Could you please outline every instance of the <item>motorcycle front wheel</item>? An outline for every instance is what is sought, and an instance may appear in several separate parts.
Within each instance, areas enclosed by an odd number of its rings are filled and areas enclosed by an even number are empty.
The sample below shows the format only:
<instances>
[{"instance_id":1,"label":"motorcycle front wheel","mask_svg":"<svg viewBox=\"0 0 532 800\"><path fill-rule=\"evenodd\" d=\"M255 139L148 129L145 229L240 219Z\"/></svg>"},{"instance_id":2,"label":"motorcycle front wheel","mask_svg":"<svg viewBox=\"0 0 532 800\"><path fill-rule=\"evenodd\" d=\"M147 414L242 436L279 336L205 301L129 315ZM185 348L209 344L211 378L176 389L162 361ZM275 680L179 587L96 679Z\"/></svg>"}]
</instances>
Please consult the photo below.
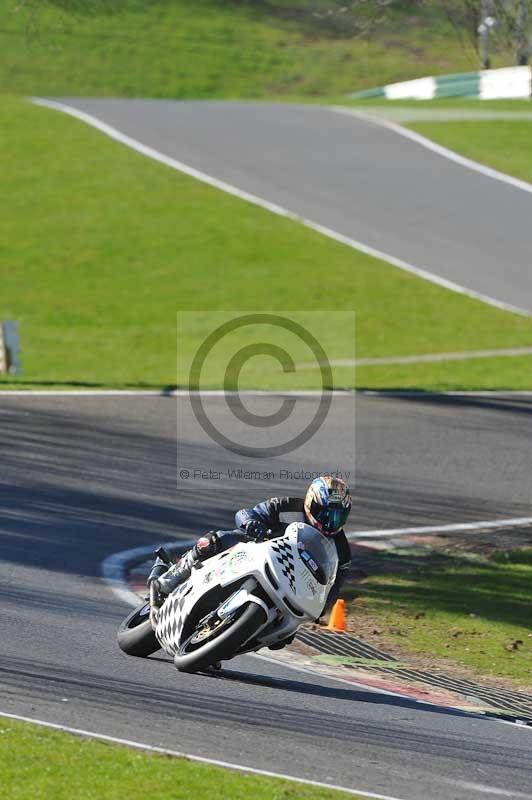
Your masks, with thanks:
<instances>
[{"instance_id":1,"label":"motorcycle front wheel","mask_svg":"<svg viewBox=\"0 0 532 800\"><path fill-rule=\"evenodd\" d=\"M118 644L121 650L129 655L139 657L147 657L160 649L160 645L156 637L149 618L150 608L149 604L145 603L133 611L128 616L122 623L117 633Z\"/></svg>"},{"instance_id":2,"label":"motorcycle front wheel","mask_svg":"<svg viewBox=\"0 0 532 800\"><path fill-rule=\"evenodd\" d=\"M239 609L232 616L220 623L218 627L209 628L198 626L195 630L180 647L174 658L174 664L179 671L191 673L204 670L220 661L227 660L233 657L238 650L266 621L267 617L264 609L253 601Z\"/></svg>"}]
</instances>

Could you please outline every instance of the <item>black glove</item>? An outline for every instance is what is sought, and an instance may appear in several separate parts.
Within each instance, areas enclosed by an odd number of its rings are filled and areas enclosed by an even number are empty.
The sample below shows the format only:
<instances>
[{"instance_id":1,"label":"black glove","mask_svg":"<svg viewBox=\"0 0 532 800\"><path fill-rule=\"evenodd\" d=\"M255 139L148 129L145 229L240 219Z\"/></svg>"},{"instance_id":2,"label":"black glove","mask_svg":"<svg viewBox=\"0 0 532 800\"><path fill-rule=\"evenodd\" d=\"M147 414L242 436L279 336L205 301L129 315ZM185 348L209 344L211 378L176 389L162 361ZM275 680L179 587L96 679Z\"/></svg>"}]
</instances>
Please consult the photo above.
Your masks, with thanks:
<instances>
[{"instance_id":1,"label":"black glove","mask_svg":"<svg viewBox=\"0 0 532 800\"><path fill-rule=\"evenodd\" d=\"M269 530L265 524L261 520L251 519L246 523L245 528L245 532L248 537L256 541L260 541L266 538L269 534Z\"/></svg>"}]
</instances>

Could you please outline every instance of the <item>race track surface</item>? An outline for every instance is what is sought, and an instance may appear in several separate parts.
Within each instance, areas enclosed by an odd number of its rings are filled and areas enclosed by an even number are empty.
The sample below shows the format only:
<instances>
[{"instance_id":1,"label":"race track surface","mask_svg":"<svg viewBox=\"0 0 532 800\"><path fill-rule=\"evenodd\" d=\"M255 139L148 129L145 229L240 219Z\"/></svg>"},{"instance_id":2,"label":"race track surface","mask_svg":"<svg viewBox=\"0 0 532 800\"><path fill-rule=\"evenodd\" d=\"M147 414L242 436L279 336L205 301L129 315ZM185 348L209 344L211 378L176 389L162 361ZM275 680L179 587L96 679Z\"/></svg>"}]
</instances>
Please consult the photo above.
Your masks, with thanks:
<instances>
[{"instance_id":1,"label":"race track surface","mask_svg":"<svg viewBox=\"0 0 532 800\"><path fill-rule=\"evenodd\" d=\"M176 492L176 398L8 397L0 397L0 533L2 614L0 618L0 710L39 718L200 755L413 800L476 800L487 795L470 784L487 787L504 797L530 796L532 781L531 731L355 688L247 656L233 661L219 678L179 675L163 653L146 660L127 658L115 645L115 629L128 610L100 578L101 560L114 552L230 524L233 510L241 504L280 492L301 491L301 483L234 482L222 495L216 482L180 482ZM530 401L437 398L395 399L357 397L357 475L353 528L517 516L529 509L532 462ZM198 465L208 469L217 455L193 439L183 442Z\"/></svg>"},{"instance_id":2,"label":"race track surface","mask_svg":"<svg viewBox=\"0 0 532 800\"><path fill-rule=\"evenodd\" d=\"M532 311L532 236L530 228L532 195L458 165L374 123L319 107L282 104L192 101L94 99L68 99L63 101L108 123L128 135L184 163L379 250L481 294Z\"/></svg>"}]
</instances>

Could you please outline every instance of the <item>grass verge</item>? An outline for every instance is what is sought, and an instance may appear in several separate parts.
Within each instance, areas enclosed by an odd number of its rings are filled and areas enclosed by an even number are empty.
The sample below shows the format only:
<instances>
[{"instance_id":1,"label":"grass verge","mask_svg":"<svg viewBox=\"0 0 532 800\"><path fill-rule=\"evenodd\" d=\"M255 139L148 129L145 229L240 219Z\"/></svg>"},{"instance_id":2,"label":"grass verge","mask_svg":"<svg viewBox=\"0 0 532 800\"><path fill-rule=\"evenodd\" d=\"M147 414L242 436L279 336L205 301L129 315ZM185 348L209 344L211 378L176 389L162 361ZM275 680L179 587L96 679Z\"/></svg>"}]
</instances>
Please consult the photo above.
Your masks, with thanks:
<instances>
[{"instance_id":1,"label":"grass verge","mask_svg":"<svg viewBox=\"0 0 532 800\"><path fill-rule=\"evenodd\" d=\"M148 753L118 745L80 737L16 721L0 718L0 780L6 800L70 800L74 797L80 800L92 800L104 797L108 800L121 800L125 797L135 800L148 797L159 800L170 797L174 800L209 800L215 797L219 800L246 800L251 797L257 800L332 800L353 797L344 793L281 780L233 772L180 758Z\"/></svg>"},{"instance_id":2,"label":"grass verge","mask_svg":"<svg viewBox=\"0 0 532 800\"><path fill-rule=\"evenodd\" d=\"M408 123L408 127L433 140L438 143L472 159L495 168L501 171L532 183L532 150L530 143L532 139L532 121L492 120L477 122L467 121L434 123L430 122Z\"/></svg>"},{"instance_id":3,"label":"grass verge","mask_svg":"<svg viewBox=\"0 0 532 800\"><path fill-rule=\"evenodd\" d=\"M363 100L351 100L344 98L344 105L370 111L373 106L391 110L409 109L419 111L429 111L448 110L470 112L470 111L479 112L519 112L532 113L532 103L530 99L503 99L485 100L455 97L444 97L431 100L399 100L395 101L378 98Z\"/></svg>"},{"instance_id":4,"label":"grass verge","mask_svg":"<svg viewBox=\"0 0 532 800\"><path fill-rule=\"evenodd\" d=\"M24 374L20 380L0 386L164 386L176 383L176 314L177 310L324 310L357 312L357 357L377 357L453 351L532 346L532 319L507 313L443 289L205 185L136 154L76 120L13 98L3 97L0 112L3 189L9 200L0 221L0 256L3 268L0 318L20 321ZM434 365L379 366L359 370L356 381L359 386L420 389L532 388L532 357ZM353 342L347 341L342 323L332 315L325 346L332 359L352 356ZM272 387L280 380L260 362L243 376L242 385ZM283 381L282 389L319 386L318 369L295 374L293 385ZM324 307L323 295L324 264L339 289ZM335 386L354 386L352 372L337 372ZM202 327L190 332L190 349L202 342ZM185 384L186 374L179 373L177 383Z\"/></svg>"},{"instance_id":5,"label":"grass verge","mask_svg":"<svg viewBox=\"0 0 532 800\"><path fill-rule=\"evenodd\" d=\"M389 647L397 653L412 653L425 658L427 667L454 665L471 670L474 674L509 679L528 690L532 689L532 635L530 631L530 610L532 606L532 548L495 553L489 557L472 553L446 554L423 548L415 549L409 548L376 555L375 573L349 589L353 629L361 628L382 649Z\"/></svg>"},{"instance_id":6,"label":"grass verge","mask_svg":"<svg viewBox=\"0 0 532 800\"><path fill-rule=\"evenodd\" d=\"M169 0L154 2L143 0L105 0L23 3L13 0L0 0L0 53L0 84L4 91L23 94L97 96L174 97L258 97L289 94L312 96L339 94L402 79L474 69L478 60L472 47L468 47L439 10L409 3L395 3L396 10L386 10L387 22L378 26L370 37L346 36L345 25L334 26L339 14L313 14L315 10L339 11L343 4L338 0L308 3L297 0L240 3L211 0ZM362 20L375 4L365 4L358 13Z\"/></svg>"}]
</instances>

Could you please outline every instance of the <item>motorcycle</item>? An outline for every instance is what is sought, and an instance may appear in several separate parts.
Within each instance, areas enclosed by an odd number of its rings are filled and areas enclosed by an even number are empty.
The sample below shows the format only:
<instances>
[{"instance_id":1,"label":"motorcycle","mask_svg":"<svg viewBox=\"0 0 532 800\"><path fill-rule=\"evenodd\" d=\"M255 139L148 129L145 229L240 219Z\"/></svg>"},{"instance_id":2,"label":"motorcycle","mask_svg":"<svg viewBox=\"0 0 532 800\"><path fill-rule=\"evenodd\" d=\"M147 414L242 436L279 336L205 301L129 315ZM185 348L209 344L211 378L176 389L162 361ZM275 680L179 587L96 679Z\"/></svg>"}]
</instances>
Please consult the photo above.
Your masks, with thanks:
<instances>
[{"instance_id":1,"label":"motorcycle","mask_svg":"<svg viewBox=\"0 0 532 800\"><path fill-rule=\"evenodd\" d=\"M198 564L187 581L177 587L165 600L160 609L154 609L147 602L131 613L121 625L117 635L119 647L129 655L146 657L161 648L173 657L176 668L182 672L204 671L235 656L278 645L291 638L303 623L316 620L321 614L336 577L338 558L335 544L306 523L290 523L282 535L259 542L242 542L229 549Z\"/></svg>"}]
</instances>

